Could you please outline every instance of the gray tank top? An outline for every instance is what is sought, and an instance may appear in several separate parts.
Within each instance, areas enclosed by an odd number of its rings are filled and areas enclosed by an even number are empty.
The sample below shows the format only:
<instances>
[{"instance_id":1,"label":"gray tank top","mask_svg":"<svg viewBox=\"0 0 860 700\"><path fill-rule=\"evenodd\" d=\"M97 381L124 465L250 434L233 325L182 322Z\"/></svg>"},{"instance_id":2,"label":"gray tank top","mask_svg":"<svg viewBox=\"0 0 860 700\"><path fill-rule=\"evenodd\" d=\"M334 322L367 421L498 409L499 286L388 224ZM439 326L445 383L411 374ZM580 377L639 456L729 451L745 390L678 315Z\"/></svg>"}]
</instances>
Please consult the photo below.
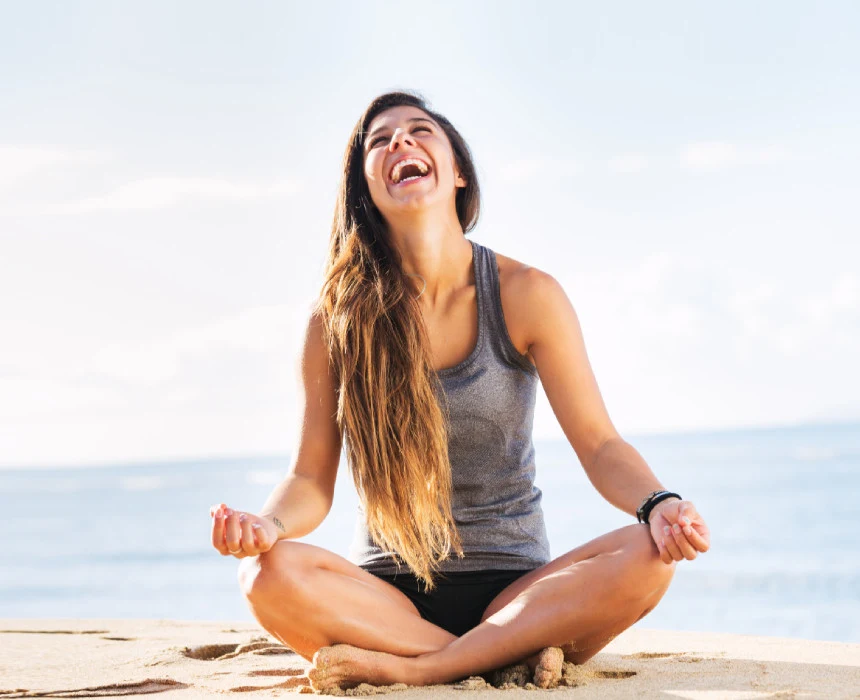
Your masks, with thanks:
<instances>
[{"instance_id":1,"label":"gray tank top","mask_svg":"<svg viewBox=\"0 0 860 700\"><path fill-rule=\"evenodd\" d=\"M448 401L450 414L449 447L453 488L452 511L462 542L465 559L460 559L454 552L439 566L442 572L533 569L552 560L541 506L542 492L534 485L535 455L532 436L536 389L538 377L533 367L513 345L508 334L502 310L496 257L492 250L471 240L478 312L478 340L470 355L458 365L437 371ZM363 506L359 504L354 536L349 553L349 561L373 573L390 574L398 572L396 559L404 572L409 569L400 557L377 546L368 533Z\"/></svg>"}]
</instances>

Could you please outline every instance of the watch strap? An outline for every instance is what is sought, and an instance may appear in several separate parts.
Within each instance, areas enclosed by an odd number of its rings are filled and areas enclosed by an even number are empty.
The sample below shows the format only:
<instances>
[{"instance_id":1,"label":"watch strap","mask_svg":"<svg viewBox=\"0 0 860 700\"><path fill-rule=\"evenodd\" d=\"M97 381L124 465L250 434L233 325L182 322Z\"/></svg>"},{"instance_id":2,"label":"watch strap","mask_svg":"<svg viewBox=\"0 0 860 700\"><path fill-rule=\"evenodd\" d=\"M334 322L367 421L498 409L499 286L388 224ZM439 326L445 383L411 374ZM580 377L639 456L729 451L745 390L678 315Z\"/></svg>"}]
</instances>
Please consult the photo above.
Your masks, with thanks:
<instances>
[{"instance_id":1,"label":"watch strap","mask_svg":"<svg viewBox=\"0 0 860 700\"><path fill-rule=\"evenodd\" d=\"M637 511L637 518L640 522L648 524L651 511L659 503L669 498L675 498L683 500L679 494L670 491L662 490L663 491L654 492L648 496Z\"/></svg>"}]
</instances>

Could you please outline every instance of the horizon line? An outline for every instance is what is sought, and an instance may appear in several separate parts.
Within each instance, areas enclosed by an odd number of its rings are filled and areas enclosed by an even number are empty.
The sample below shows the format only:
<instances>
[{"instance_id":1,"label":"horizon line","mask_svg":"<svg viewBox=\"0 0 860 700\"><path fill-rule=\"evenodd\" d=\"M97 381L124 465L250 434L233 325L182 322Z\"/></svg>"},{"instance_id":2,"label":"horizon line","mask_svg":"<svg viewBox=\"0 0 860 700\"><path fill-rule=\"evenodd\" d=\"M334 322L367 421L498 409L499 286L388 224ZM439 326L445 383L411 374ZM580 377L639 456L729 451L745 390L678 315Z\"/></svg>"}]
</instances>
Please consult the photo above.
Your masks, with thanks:
<instances>
[{"instance_id":1,"label":"horizon line","mask_svg":"<svg viewBox=\"0 0 860 700\"><path fill-rule=\"evenodd\" d=\"M0 471L44 470L57 469L120 468L171 463L183 464L196 463L223 462L245 459L256 460L287 457L292 453L288 450L282 451L223 453L204 455L165 456L146 458L132 458L74 463L36 462L29 464L0 464ZM695 436L711 436L723 434L754 433L809 428L860 426L860 419L848 419L848 420L814 421L729 427L680 429L629 434L630 440L649 438ZM565 436L532 439L536 442L569 442Z\"/></svg>"}]
</instances>

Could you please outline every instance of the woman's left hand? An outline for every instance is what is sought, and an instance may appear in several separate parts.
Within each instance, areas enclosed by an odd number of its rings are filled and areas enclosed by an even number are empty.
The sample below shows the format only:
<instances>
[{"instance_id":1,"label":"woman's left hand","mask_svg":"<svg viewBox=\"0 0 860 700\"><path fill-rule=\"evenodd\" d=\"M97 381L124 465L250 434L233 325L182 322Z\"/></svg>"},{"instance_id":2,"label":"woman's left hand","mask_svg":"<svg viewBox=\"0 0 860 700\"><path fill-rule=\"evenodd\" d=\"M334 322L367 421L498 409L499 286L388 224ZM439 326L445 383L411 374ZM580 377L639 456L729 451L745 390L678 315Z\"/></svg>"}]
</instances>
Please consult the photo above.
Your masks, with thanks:
<instances>
[{"instance_id":1,"label":"woman's left hand","mask_svg":"<svg viewBox=\"0 0 860 700\"><path fill-rule=\"evenodd\" d=\"M709 529L691 501L681 500L671 498L657 504L652 510L649 516L651 534L659 550L661 559L667 564L683 559L694 560L700 551L705 553L710 547L710 534Z\"/></svg>"}]
</instances>

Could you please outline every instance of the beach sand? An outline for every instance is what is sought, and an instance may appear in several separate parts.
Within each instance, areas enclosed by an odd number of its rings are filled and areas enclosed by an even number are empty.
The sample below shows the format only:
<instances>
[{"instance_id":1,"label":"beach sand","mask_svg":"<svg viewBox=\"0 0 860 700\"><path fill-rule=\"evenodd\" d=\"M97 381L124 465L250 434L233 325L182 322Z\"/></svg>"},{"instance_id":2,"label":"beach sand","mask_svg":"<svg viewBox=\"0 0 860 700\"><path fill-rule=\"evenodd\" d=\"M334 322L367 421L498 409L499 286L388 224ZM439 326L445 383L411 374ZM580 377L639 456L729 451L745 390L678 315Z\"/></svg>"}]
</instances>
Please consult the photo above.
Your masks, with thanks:
<instances>
[{"instance_id":1,"label":"beach sand","mask_svg":"<svg viewBox=\"0 0 860 700\"><path fill-rule=\"evenodd\" d=\"M274 697L312 692L303 676L309 664L254 624L238 623L132 619L0 619L0 697L94 697L154 693L165 698L202 698L225 694L235 697ZM547 690L527 687L495 688L478 675L452 684L421 687L392 686L380 688L361 686L342 694L394 693L398 698L513 698L553 692L553 697L590 698L685 698L696 700L763 698L860 698L860 644L708 633L676 632L634 628L617 637L602 652L582 666L564 665L563 685Z\"/></svg>"}]
</instances>

